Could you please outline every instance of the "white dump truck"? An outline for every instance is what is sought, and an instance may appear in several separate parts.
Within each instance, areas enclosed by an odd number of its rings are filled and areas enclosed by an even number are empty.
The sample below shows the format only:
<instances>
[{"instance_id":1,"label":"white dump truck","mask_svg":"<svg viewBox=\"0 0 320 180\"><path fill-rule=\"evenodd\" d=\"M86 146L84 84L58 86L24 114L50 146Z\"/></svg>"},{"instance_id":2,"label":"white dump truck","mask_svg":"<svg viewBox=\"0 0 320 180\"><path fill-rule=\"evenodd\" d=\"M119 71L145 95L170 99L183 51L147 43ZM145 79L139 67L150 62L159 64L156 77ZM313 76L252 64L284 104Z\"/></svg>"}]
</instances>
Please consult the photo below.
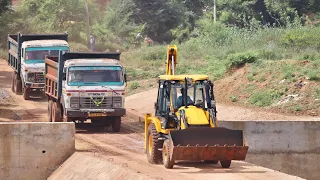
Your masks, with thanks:
<instances>
[{"instance_id":1,"label":"white dump truck","mask_svg":"<svg viewBox=\"0 0 320 180\"><path fill-rule=\"evenodd\" d=\"M23 34L19 33L16 35L8 34L8 63L14 70L12 78L12 91L15 93L21 95L22 93L25 100L29 100L31 96L36 97L40 96L45 97L44 90L45 81L44 83L45 56L49 55L54 56L58 55L59 51L69 51L68 37L68 33L62 34Z\"/></svg>"},{"instance_id":2,"label":"white dump truck","mask_svg":"<svg viewBox=\"0 0 320 180\"><path fill-rule=\"evenodd\" d=\"M71 121L81 123L89 119L90 119L92 123L105 126L109 126L111 125L114 132L119 132L121 124L121 117L126 114L125 103L125 97L126 75L123 67L120 62L120 53L90 53L68 52L62 52L56 57L48 56L45 61L45 91L48 97L48 117L51 122L59 122L63 121L67 122Z\"/></svg>"}]
</instances>

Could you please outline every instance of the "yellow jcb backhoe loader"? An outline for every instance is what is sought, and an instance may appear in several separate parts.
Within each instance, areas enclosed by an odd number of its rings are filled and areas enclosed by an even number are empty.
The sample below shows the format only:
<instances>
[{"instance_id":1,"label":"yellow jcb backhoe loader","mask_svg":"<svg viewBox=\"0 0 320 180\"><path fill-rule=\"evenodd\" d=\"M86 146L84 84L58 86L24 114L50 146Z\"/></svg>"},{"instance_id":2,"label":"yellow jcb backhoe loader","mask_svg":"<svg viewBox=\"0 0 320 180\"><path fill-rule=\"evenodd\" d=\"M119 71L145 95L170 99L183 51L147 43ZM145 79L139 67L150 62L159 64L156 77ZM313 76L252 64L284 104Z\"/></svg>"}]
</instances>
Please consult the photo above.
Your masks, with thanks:
<instances>
[{"instance_id":1,"label":"yellow jcb backhoe loader","mask_svg":"<svg viewBox=\"0 0 320 180\"><path fill-rule=\"evenodd\" d=\"M144 147L149 163L156 164L163 163L165 167L170 169L174 167L175 162L180 160L199 161L203 160L210 163L216 163L220 161L222 168L229 168L232 160L245 160L246 155L249 148L243 136L242 130L233 130L218 126L216 115L217 114L214 95L213 84L209 79L207 75L175 75L175 69L177 62L177 46L168 46L166 65L166 75L159 76L157 101L155 103L155 115L145 114L145 138ZM178 91L182 94L178 98Z\"/></svg>"}]
</instances>

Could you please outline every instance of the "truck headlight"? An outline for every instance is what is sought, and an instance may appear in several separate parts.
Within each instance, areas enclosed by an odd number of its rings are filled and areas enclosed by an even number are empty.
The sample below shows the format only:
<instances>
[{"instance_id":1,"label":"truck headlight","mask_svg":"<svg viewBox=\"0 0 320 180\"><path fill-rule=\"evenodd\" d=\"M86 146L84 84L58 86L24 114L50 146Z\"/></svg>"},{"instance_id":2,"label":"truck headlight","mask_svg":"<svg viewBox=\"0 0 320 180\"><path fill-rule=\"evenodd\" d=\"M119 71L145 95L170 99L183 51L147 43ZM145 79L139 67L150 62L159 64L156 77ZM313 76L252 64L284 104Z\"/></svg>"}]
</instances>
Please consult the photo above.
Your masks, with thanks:
<instances>
[{"instance_id":1,"label":"truck headlight","mask_svg":"<svg viewBox=\"0 0 320 180\"><path fill-rule=\"evenodd\" d=\"M122 107L121 106L121 103L120 102L118 103L113 103L113 107L118 108Z\"/></svg>"},{"instance_id":2,"label":"truck headlight","mask_svg":"<svg viewBox=\"0 0 320 180\"><path fill-rule=\"evenodd\" d=\"M74 108L79 108L79 104L78 103L74 103L69 105L71 106L69 107Z\"/></svg>"}]
</instances>

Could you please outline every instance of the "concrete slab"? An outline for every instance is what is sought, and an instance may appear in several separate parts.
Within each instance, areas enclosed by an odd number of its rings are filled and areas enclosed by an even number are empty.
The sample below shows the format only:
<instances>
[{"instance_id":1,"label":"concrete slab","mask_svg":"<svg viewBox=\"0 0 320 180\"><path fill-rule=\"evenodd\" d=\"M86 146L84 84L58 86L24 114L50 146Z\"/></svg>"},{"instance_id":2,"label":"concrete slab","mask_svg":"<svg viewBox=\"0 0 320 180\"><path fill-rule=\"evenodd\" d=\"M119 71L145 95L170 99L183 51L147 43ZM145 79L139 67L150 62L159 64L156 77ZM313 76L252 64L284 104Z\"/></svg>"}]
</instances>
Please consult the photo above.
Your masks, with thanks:
<instances>
[{"instance_id":1,"label":"concrete slab","mask_svg":"<svg viewBox=\"0 0 320 180\"><path fill-rule=\"evenodd\" d=\"M305 178L313 180L319 179L320 175L320 164L319 166L320 158L320 121L220 121L219 125L225 127L232 129L240 129L244 131L244 135L249 145L249 152L246 161L279 171Z\"/></svg>"},{"instance_id":2,"label":"concrete slab","mask_svg":"<svg viewBox=\"0 0 320 180\"><path fill-rule=\"evenodd\" d=\"M60 179L67 180L96 180L119 179L133 179L137 180L152 179L144 175L134 172L128 169L112 163L110 162L104 161L94 157L86 155L82 153L76 152L57 169L47 180L62 180Z\"/></svg>"},{"instance_id":3,"label":"concrete slab","mask_svg":"<svg viewBox=\"0 0 320 180\"><path fill-rule=\"evenodd\" d=\"M7 122L3 123L0 123L0 179L6 179L41 180L45 179L70 156L75 152L75 128L74 123L53 123L31 122Z\"/></svg>"}]
</instances>

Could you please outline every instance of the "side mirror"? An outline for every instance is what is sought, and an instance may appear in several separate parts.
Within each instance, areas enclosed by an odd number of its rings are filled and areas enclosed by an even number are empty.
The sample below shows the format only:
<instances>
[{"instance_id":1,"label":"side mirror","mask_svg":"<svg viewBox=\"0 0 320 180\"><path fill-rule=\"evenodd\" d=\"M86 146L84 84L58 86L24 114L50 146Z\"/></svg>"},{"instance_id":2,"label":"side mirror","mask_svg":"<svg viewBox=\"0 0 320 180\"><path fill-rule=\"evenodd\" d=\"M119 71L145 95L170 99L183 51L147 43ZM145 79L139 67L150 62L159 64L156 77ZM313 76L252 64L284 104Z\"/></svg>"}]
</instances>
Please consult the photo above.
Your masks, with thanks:
<instances>
[{"instance_id":1,"label":"side mirror","mask_svg":"<svg viewBox=\"0 0 320 180\"><path fill-rule=\"evenodd\" d=\"M63 73L62 77L64 82L66 79L66 73Z\"/></svg>"},{"instance_id":2,"label":"side mirror","mask_svg":"<svg viewBox=\"0 0 320 180\"><path fill-rule=\"evenodd\" d=\"M127 82L127 74L124 74L124 81Z\"/></svg>"}]
</instances>

